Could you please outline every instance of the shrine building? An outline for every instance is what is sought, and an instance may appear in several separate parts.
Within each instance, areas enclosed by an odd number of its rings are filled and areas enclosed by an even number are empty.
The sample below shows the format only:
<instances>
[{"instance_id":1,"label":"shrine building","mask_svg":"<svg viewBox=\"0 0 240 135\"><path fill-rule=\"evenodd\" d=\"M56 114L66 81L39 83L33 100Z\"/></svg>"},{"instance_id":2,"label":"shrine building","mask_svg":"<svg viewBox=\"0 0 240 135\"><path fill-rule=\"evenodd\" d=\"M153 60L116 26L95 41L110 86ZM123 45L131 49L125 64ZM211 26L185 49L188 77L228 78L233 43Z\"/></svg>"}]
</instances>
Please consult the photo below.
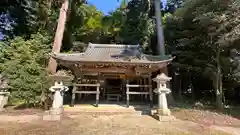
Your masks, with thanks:
<instances>
[{"instance_id":1,"label":"shrine building","mask_svg":"<svg viewBox=\"0 0 240 135\"><path fill-rule=\"evenodd\" d=\"M132 98L137 96L136 100L146 100L150 104L151 108L153 104L153 93L152 74L167 66L171 62L173 58L169 56L162 57L158 56L148 55L143 53L138 45L127 45L105 44L94 44L90 43L84 52L80 53L54 53L50 55L57 61L58 65L62 66L72 71L74 75L72 94L71 105L75 105L76 95L78 95L80 99L83 99L91 94L92 100L95 100L95 104L97 107L99 103L104 102L114 102L118 103L121 102L125 104L129 107Z\"/></svg>"}]
</instances>

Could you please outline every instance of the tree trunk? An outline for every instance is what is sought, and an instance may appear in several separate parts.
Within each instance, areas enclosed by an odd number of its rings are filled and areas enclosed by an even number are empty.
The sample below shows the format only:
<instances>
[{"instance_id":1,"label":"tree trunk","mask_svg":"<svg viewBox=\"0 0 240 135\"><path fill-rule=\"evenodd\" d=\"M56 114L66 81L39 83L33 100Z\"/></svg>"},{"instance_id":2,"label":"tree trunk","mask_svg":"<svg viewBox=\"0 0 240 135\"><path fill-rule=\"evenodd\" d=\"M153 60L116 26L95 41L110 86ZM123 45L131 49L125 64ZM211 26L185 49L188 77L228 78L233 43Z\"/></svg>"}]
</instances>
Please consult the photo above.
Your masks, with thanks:
<instances>
[{"instance_id":1,"label":"tree trunk","mask_svg":"<svg viewBox=\"0 0 240 135\"><path fill-rule=\"evenodd\" d=\"M176 98L177 97L178 85L177 87L178 83L178 77L177 79L178 73L177 75L176 71L173 71L173 78L172 82L173 80L172 93L173 97Z\"/></svg>"},{"instance_id":2,"label":"tree trunk","mask_svg":"<svg viewBox=\"0 0 240 135\"><path fill-rule=\"evenodd\" d=\"M190 87L191 91L191 97L193 104L195 101L195 90L193 86L193 75L191 73L189 76Z\"/></svg>"},{"instance_id":3,"label":"tree trunk","mask_svg":"<svg viewBox=\"0 0 240 135\"><path fill-rule=\"evenodd\" d=\"M218 45L217 50L217 55L216 59L217 63L217 71L216 76L215 87L216 101L216 105L217 109L221 109L219 110L223 109L223 105L222 100L223 102L222 86L222 80L220 60L220 49Z\"/></svg>"},{"instance_id":4,"label":"tree trunk","mask_svg":"<svg viewBox=\"0 0 240 135\"><path fill-rule=\"evenodd\" d=\"M162 25L162 20L161 9L160 4L161 6L161 1L159 0L155 0L155 10L156 24L157 30L158 44L158 48L157 46L160 55L164 56L165 54L165 48L164 37Z\"/></svg>"},{"instance_id":5,"label":"tree trunk","mask_svg":"<svg viewBox=\"0 0 240 135\"><path fill-rule=\"evenodd\" d=\"M222 100L222 87L221 89L220 84L221 78L220 80L221 76L220 78L220 72L218 71L216 75L215 87L216 101L216 105L217 109L223 109Z\"/></svg>"},{"instance_id":6,"label":"tree trunk","mask_svg":"<svg viewBox=\"0 0 240 135\"><path fill-rule=\"evenodd\" d=\"M195 90L192 83L190 84L192 97L192 102L195 102L196 98L195 100Z\"/></svg>"},{"instance_id":7,"label":"tree trunk","mask_svg":"<svg viewBox=\"0 0 240 135\"><path fill-rule=\"evenodd\" d=\"M67 17L68 6L69 4L68 0L64 0L61 7L59 15L58 23L53 45L52 52L60 52L61 48L62 42L65 26L66 21ZM57 66L57 62L52 58L50 58L48 65L48 69L47 67L48 72L52 74L56 73Z\"/></svg>"},{"instance_id":8,"label":"tree trunk","mask_svg":"<svg viewBox=\"0 0 240 135\"><path fill-rule=\"evenodd\" d=\"M182 101L183 97L182 99L182 79L181 75L179 75L179 79L178 92L178 96L177 96L180 101Z\"/></svg>"},{"instance_id":9,"label":"tree trunk","mask_svg":"<svg viewBox=\"0 0 240 135\"><path fill-rule=\"evenodd\" d=\"M155 13L156 21L157 33L158 41L157 39L158 43L158 48L157 46L160 55L163 56L165 56L165 48L164 37L163 33L162 20L161 9L160 4L161 6L161 2L162 1L158 0L153 1L155 2ZM167 97L170 104L176 103L175 102L173 98L172 93L169 93ZM168 74L168 72L167 67L164 67L162 70L162 72L166 74L167 76ZM167 86L168 84L168 88L170 86L168 82Z\"/></svg>"}]
</instances>

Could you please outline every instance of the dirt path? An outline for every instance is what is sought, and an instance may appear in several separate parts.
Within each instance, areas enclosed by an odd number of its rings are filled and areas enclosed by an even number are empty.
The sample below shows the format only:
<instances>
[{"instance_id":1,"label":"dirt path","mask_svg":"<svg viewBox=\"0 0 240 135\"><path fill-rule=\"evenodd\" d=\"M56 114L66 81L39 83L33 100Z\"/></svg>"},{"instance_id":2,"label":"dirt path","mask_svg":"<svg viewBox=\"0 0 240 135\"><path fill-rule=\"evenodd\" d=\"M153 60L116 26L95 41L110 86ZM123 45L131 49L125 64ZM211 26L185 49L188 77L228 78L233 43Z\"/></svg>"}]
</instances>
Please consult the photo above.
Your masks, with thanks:
<instances>
[{"instance_id":1,"label":"dirt path","mask_svg":"<svg viewBox=\"0 0 240 135\"><path fill-rule=\"evenodd\" d=\"M141 116L123 115L122 116L114 114L96 113L92 114L80 113L64 112L63 118L59 121L51 122L42 120L43 112L39 110L26 109L24 110L8 110L0 113L0 135L190 135L194 134L199 135L240 135L240 120L227 115L219 114L207 111L203 111L191 109L180 109L180 111L172 111L172 113L177 119L176 121L168 122L160 122L147 115Z\"/></svg>"},{"instance_id":2,"label":"dirt path","mask_svg":"<svg viewBox=\"0 0 240 135\"><path fill-rule=\"evenodd\" d=\"M30 122L21 123L11 122L0 122L0 135L161 135L159 134L168 135L188 135L195 134L204 135L202 134L211 135L229 135L222 132L218 132L211 129L207 127L202 127L198 124L191 122L187 122L179 120L172 122L160 122L156 120L149 116L122 116L112 115L108 116L104 115L93 116L85 115L77 115L69 117L65 115L62 120L57 122L53 122L38 120L34 120Z\"/></svg>"}]
</instances>

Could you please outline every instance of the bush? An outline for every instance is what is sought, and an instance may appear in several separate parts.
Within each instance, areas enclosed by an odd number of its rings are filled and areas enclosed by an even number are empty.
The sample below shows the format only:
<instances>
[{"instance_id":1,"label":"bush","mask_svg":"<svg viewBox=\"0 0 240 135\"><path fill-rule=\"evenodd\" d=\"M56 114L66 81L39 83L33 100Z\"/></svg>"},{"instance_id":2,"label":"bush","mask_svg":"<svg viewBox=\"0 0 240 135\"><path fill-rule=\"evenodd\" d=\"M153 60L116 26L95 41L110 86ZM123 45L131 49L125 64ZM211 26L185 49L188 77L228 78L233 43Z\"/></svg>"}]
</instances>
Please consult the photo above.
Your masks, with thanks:
<instances>
[{"instance_id":1,"label":"bush","mask_svg":"<svg viewBox=\"0 0 240 135\"><path fill-rule=\"evenodd\" d=\"M9 80L9 84L11 88L11 98L10 98L12 102L16 101L20 101L27 105L33 104L35 105L40 102L41 93L49 88L47 76L47 73L45 69L48 59L48 55L50 51L50 38L48 35L39 33L31 36L31 38L27 40L21 37L17 37L9 41L7 46L4 47L4 51L0 52L0 56L4 56L2 62L4 63L0 65L0 71L5 75L6 75Z\"/></svg>"}]
</instances>

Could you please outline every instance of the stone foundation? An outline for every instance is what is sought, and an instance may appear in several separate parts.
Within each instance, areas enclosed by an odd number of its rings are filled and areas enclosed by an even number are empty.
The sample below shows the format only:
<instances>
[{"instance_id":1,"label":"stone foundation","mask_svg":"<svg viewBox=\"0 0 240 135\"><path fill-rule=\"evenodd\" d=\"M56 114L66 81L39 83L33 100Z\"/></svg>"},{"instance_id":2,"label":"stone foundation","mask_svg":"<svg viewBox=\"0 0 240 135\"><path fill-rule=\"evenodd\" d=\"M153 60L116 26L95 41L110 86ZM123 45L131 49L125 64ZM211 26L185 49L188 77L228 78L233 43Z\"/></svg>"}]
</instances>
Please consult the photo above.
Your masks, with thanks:
<instances>
[{"instance_id":1,"label":"stone foundation","mask_svg":"<svg viewBox=\"0 0 240 135\"><path fill-rule=\"evenodd\" d=\"M158 109L157 112L158 115L169 116L171 115L171 111L167 108L163 109Z\"/></svg>"},{"instance_id":2,"label":"stone foundation","mask_svg":"<svg viewBox=\"0 0 240 135\"><path fill-rule=\"evenodd\" d=\"M62 115L63 111L63 108L51 108L50 110L45 112L43 116L43 120L46 121L57 121L61 120Z\"/></svg>"},{"instance_id":3,"label":"stone foundation","mask_svg":"<svg viewBox=\"0 0 240 135\"><path fill-rule=\"evenodd\" d=\"M60 121L61 119L61 115L55 115L47 114L43 116L43 120L46 121Z\"/></svg>"},{"instance_id":4,"label":"stone foundation","mask_svg":"<svg viewBox=\"0 0 240 135\"><path fill-rule=\"evenodd\" d=\"M59 108L51 108L50 110L50 114L53 115L59 115L63 113L64 109L63 107Z\"/></svg>"},{"instance_id":5,"label":"stone foundation","mask_svg":"<svg viewBox=\"0 0 240 135\"><path fill-rule=\"evenodd\" d=\"M162 122L169 122L174 121L177 119L175 117L171 115L169 116L167 116L155 114L154 117L156 119Z\"/></svg>"}]
</instances>

